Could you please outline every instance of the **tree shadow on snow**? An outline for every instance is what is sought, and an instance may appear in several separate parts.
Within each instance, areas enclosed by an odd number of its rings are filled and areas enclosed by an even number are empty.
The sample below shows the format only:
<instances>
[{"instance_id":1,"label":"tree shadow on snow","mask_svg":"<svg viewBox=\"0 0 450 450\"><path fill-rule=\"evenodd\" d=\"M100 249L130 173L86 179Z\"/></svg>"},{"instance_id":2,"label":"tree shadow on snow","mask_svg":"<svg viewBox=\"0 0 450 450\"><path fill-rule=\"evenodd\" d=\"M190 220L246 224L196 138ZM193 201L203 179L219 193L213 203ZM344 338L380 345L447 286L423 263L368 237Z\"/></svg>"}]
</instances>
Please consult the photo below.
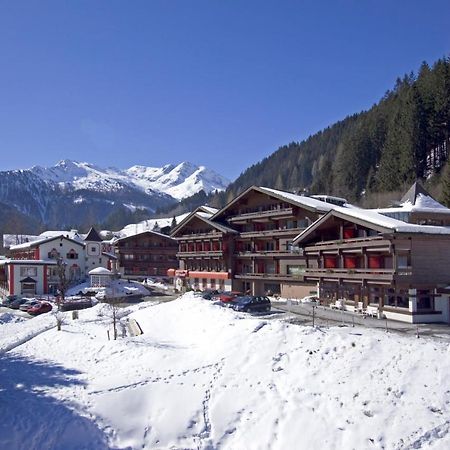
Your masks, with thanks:
<instances>
[{"instance_id":1,"label":"tree shadow on snow","mask_svg":"<svg viewBox=\"0 0 450 450\"><path fill-rule=\"evenodd\" d=\"M67 403L46 395L43 391L50 388L83 386L84 383L76 377L82 373L50 362L33 360L15 355L5 354L0 354L0 448L12 450L18 449L37 450L54 450L109 449L106 435L94 422L71 409Z\"/></svg>"}]
</instances>

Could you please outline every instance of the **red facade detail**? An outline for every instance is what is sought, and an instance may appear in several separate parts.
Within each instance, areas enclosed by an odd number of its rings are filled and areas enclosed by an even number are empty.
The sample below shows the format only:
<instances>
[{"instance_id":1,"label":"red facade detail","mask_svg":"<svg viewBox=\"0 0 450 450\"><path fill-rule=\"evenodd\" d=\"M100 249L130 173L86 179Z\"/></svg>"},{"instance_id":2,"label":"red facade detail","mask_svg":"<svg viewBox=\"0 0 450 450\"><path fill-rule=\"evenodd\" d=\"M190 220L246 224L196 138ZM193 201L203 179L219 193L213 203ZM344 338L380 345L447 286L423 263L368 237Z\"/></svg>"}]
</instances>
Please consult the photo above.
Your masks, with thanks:
<instances>
[{"instance_id":1,"label":"red facade detail","mask_svg":"<svg viewBox=\"0 0 450 450\"><path fill-rule=\"evenodd\" d=\"M9 265L9 291L10 295L14 295L14 267L13 265Z\"/></svg>"},{"instance_id":2,"label":"red facade detail","mask_svg":"<svg viewBox=\"0 0 450 450\"><path fill-rule=\"evenodd\" d=\"M43 292L44 294L48 294L48 288L47 267L48 266L44 265L43 270Z\"/></svg>"},{"instance_id":3,"label":"red facade detail","mask_svg":"<svg viewBox=\"0 0 450 450\"><path fill-rule=\"evenodd\" d=\"M324 259L324 267L327 269L337 268L337 257L333 256L325 256Z\"/></svg>"}]
</instances>

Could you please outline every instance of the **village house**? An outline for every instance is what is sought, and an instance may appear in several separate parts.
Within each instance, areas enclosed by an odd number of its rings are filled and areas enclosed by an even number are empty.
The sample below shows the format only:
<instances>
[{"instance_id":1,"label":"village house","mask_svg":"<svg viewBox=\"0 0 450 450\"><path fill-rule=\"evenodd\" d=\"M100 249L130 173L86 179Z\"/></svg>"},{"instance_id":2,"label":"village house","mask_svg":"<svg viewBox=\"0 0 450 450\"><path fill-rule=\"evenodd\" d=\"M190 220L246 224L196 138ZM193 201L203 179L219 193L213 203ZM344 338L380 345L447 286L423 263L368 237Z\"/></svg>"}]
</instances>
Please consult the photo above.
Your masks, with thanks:
<instances>
[{"instance_id":1,"label":"village house","mask_svg":"<svg viewBox=\"0 0 450 450\"><path fill-rule=\"evenodd\" d=\"M10 246L8 257L0 260L0 290L2 295L11 295L15 294L27 296L53 294L57 294L61 281L60 269L64 269L66 279L69 285L75 285L85 280L89 271L98 267L109 268L110 260L115 257L102 251L102 240L92 227L84 239L74 229L70 232L59 232L53 231L45 233L34 240Z\"/></svg>"},{"instance_id":2,"label":"village house","mask_svg":"<svg viewBox=\"0 0 450 450\"><path fill-rule=\"evenodd\" d=\"M148 277L167 277L168 269L173 268L177 263L176 255L178 247L177 242L169 236L153 231L147 231L134 235L121 238L115 242L115 248L117 260L118 271L123 277L133 279L140 279Z\"/></svg>"},{"instance_id":3,"label":"village house","mask_svg":"<svg viewBox=\"0 0 450 450\"><path fill-rule=\"evenodd\" d=\"M302 248L307 264L304 275L305 281L317 282L319 298L325 303L356 311L365 311L377 316L414 323L435 322L450 322L449 297L445 292L450 280L450 227L444 226L450 224L450 210L437 202L420 186L414 185L401 201L401 206L379 210L366 210L350 206L335 208L319 219L294 239L294 244Z\"/></svg>"}]
</instances>

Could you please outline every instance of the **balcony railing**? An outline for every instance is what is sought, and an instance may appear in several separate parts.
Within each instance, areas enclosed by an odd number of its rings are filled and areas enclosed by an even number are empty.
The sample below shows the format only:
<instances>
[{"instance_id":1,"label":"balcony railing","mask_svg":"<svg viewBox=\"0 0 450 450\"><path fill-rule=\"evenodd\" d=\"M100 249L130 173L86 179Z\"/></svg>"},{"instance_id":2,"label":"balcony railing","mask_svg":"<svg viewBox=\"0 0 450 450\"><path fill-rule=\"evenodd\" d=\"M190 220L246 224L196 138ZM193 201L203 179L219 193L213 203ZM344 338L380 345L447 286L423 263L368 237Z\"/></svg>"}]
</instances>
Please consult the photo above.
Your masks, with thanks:
<instances>
[{"instance_id":1,"label":"balcony railing","mask_svg":"<svg viewBox=\"0 0 450 450\"><path fill-rule=\"evenodd\" d=\"M253 218L270 217L275 217L286 216L288 217L293 215L293 207L289 208L272 209L260 211L257 210L246 213L242 213L228 219L229 222L235 222L249 219Z\"/></svg>"},{"instance_id":2,"label":"balcony railing","mask_svg":"<svg viewBox=\"0 0 450 450\"><path fill-rule=\"evenodd\" d=\"M324 269L326 268L305 268L305 278L335 278L342 279L340 278L351 279L377 279L385 281L391 281L396 273L394 269L379 269L357 268L353 269L341 268Z\"/></svg>"},{"instance_id":3,"label":"balcony railing","mask_svg":"<svg viewBox=\"0 0 450 450\"><path fill-rule=\"evenodd\" d=\"M296 236L302 232L305 228L296 227L298 228L271 229L270 230L254 231L249 231L241 232L239 236L242 238L250 238L255 237L260 238L267 237L269 238L273 236L290 236L288 235Z\"/></svg>"},{"instance_id":4,"label":"balcony railing","mask_svg":"<svg viewBox=\"0 0 450 450\"><path fill-rule=\"evenodd\" d=\"M188 234L184 234L179 236L176 236L175 239L179 241L187 240L191 240L203 238L216 238L221 237L223 233L219 231L215 230L214 231L206 232L193 232Z\"/></svg>"},{"instance_id":5,"label":"balcony railing","mask_svg":"<svg viewBox=\"0 0 450 450\"><path fill-rule=\"evenodd\" d=\"M375 248L391 253L391 242L381 236L372 236L370 237L365 237L353 238L342 240L333 240L321 242L316 242L314 245L305 247L305 253L312 254L319 253L319 251L346 250L351 250L360 251L364 248Z\"/></svg>"},{"instance_id":6,"label":"balcony railing","mask_svg":"<svg viewBox=\"0 0 450 450\"><path fill-rule=\"evenodd\" d=\"M223 251L181 251L176 254L177 258L190 257L222 257L223 255Z\"/></svg>"},{"instance_id":7,"label":"balcony railing","mask_svg":"<svg viewBox=\"0 0 450 450\"><path fill-rule=\"evenodd\" d=\"M268 257L293 257L298 258L303 255L299 252L295 252L283 249L281 250L264 250L258 251L254 250L244 251L240 251L235 254L238 257L250 257L254 258L267 256Z\"/></svg>"},{"instance_id":8,"label":"balcony railing","mask_svg":"<svg viewBox=\"0 0 450 450\"><path fill-rule=\"evenodd\" d=\"M271 273L249 272L236 273L233 278L240 279L261 279L268 280L289 281L303 281L303 275L301 274L292 275L294 274Z\"/></svg>"}]
</instances>

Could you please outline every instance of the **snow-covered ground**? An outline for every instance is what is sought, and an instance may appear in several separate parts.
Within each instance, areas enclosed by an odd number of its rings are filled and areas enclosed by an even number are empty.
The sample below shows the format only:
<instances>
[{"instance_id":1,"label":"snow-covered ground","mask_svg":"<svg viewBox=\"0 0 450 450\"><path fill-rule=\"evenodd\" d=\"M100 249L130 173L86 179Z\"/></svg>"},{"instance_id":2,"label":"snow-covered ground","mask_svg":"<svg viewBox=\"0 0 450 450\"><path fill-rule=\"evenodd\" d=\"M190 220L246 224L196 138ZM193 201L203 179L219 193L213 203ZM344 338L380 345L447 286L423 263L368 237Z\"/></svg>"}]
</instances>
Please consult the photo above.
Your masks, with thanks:
<instances>
[{"instance_id":1,"label":"snow-covered ground","mask_svg":"<svg viewBox=\"0 0 450 450\"><path fill-rule=\"evenodd\" d=\"M91 287L90 281L88 281L70 288L66 294L67 297L76 296L80 293L92 292L96 292L96 297L101 298L116 298L140 295L148 295L149 292L142 283L136 281L119 278L121 279L113 279L108 287Z\"/></svg>"},{"instance_id":2,"label":"snow-covered ground","mask_svg":"<svg viewBox=\"0 0 450 450\"><path fill-rule=\"evenodd\" d=\"M112 321L104 304L79 312L79 320L67 320L62 332L47 328L55 318L48 314L22 323L7 322L0 326L0 342L14 340L24 325L37 330L33 338L18 340L15 348L2 354L0 360L0 448L15 449L125 449L358 449L450 448L450 349L448 341L406 337L371 329L334 327L322 329L293 325L276 318L243 315L188 294L178 300L162 304L141 303L121 311L122 315L138 321L145 334L137 337L121 337L116 341L108 341L106 331ZM31 329L21 333L33 336Z\"/></svg>"}]
</instances>

